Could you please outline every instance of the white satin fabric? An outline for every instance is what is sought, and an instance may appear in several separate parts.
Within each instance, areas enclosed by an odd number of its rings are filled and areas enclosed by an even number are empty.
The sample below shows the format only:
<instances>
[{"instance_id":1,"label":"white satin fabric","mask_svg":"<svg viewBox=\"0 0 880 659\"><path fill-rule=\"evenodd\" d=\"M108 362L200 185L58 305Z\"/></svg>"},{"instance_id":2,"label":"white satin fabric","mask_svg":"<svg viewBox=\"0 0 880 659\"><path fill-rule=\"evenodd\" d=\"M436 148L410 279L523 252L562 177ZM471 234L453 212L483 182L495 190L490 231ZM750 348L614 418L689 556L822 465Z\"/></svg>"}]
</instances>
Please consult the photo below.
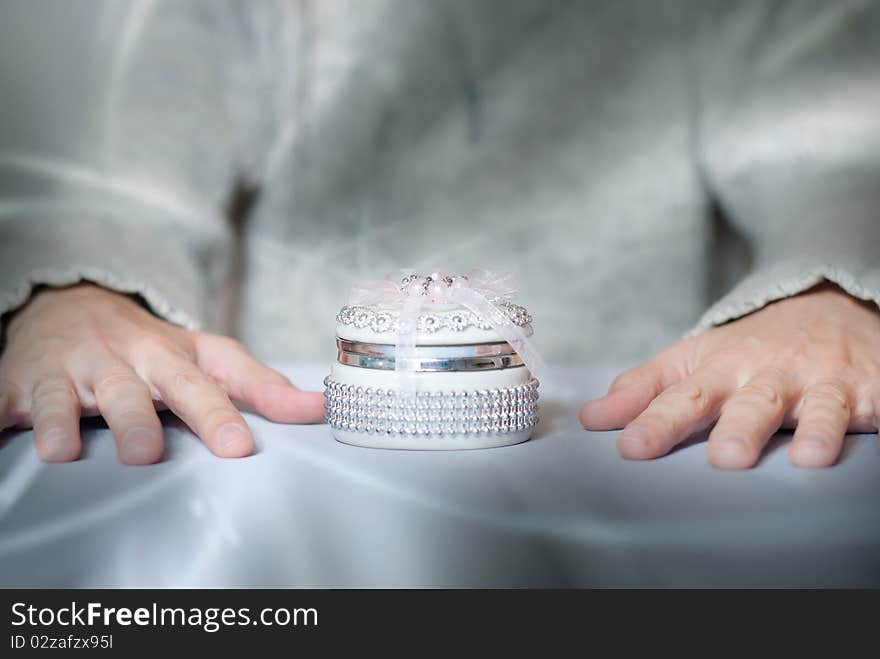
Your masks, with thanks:
<instances>
[{"instance_id":1,"label":"white satin fabric","mask_svg":"<svg viewBox=\"0 0 880 659\"><path fill-rule=\"evenodd\" d=\"M839 465L826 471L791 467L785 451L790 435L777 437L755 470L731 473L710 468L702 441L687 446L660 460L630 463L617 456L614 433L586 433L577 424L577 411L583 398L601 393L614 371L552 369L542 386L541 417L534 439L520 445L496 449L437 453L364 449L336 443L327 426L279 426L249 415L260 452L243 460L218 460L177 422L165 422L169 449L166 462L150 467L125 467L118 462L110 432L95 427L85 432L86 457L72 464L47 464L37 461L29 431L5 436L0 445L0 586L316 587L727 586L880 586L879 454L876 436L850 436ZM324 367L281 369L304 386L319 386Z\"/></svg>"}]
</instances>

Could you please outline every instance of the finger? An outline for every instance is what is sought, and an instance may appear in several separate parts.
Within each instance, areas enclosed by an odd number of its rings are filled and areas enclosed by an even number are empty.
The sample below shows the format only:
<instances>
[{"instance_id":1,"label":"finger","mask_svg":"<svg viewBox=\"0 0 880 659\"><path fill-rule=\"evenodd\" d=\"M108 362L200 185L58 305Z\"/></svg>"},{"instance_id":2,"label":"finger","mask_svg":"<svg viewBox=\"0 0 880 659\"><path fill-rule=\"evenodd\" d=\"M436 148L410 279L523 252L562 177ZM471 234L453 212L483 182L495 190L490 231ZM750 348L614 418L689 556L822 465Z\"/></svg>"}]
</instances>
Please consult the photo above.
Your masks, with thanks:
<instances>
[{"instance_id":1,"label":"finger","mask_svg":"<svg viewBox=\"0 0 880 659\"><path fill-rule=\"evenodd\" d=\"M14 424L12 417L15 402L13 389L4 382L0 381L0 431L10 427Z\"/></svg>"},{"instance_id":2,"label":"finger","mask_svg":"<svg viewBox=\"0 0 880 659\"><path fill-rule=\"evenodd\" d=\"M40 378L31 393L31 415L37 452L40 458L49 462L64 462L76 460L81 452L81 442L79 430L80 407L79 400L72 382L69 377L63 374L54 374Z\"/></svg>"},{"instance_id":3,"label":"finger","mask_svg":"<svg viewBox=\"0 0 880 659\"><path fill-rule=\"evenodd\" d=\"M161 423L156 413L149 387L131 368L120 362L115 364L109 364L100 370L93 387L98 410L106 421L115 439L120 460L126 464L136 465L156 463L162 459L164 448Z\"/></svg>"},{"instance_id":4,"label":"finger","mask_svg":"<svg viewBox=\"0 0 880 659\"><path fill-rule=\"evenodd\" d=\"M653 360L643 365L625 372L618 376L612 384L607 394L601 398L586 402L580 411L580 420L584 428L591 430L610 430L624 427L648 407L651 402L664 388L669 383L659 360Z\"/></svg>"},{"instance_id":5,"label":"finger","mask_svg":"<svg viewBox=\"0 0 880 659\"><path fill-rule=\"evenodd\" d=\"M200 335L197 345L199 366L228 392L231 398L247 405L269 420L285 423L317 423L325 420L324 395L319 392L302 391L289 382L284 376L255 359L240 343L227 337L206 334Z\"/></svg>"},{"instance_id":6,"label":"finger","mask_svg":"<svg viewBox=\"0 0 880 659\"><path fill-rule=\"evenodd\" d=\"M791 386L788 376L781 371L769 370L760 373L734 392L722 408L718 422L710 434L707 449L710 464L723 469L740 469L751 468L757 463L764 446L781 425L790 402Z\"/></svg>"},{"instance_id":7,"label":"finger","mask_svg":"<svg viewBox=\"0 0 880 659\"><path fill-rule=\"evenodd\" d=\"M862 434L878 432L878 412L880 412L880 382L870 381L860 388L850 388L850 398L853 402L850 412L849 424L847 430L848 432Z\"/></svg>"},{"instance_id":8,"label":"finger","mask_svg":"<svg viewBox=\"0 0 880 659\"><path fill-rule=\"evenodd\" d=\"M253 437L242 416L219 385L190 362L175 356L170 356L164 359L153 360L147 371L147 378L156 388L164 403L193 430L213 453L221 457L242 457L252 454L254 447Z\"/></svg>"},{"instance_id":9,"label":"finger","mask_svg":"<svg viewBox=\"0 0 880 659\"><path fill-rule=\"evenodd\" d=\"M808 388L803 396L797 425L793 439L789 449L789 457L793 464L800 467L825 467L834 464L840 455L851 416L851 408L848 395L848 389L843 382L830 381L817 384Z\"/></svg>"},{"instance_id":10,"label":"finger","mask_svg":"<svg viewBox=\"0 0 880 659\"><path fill-rule=\"evenodd\" d=\"M647 409L625 428L617 443L618 450L626 459L650 459L662 456L690 436L708 427L718 416L721 406L735 385L731 376L709 370L696 373L682 382L669 387L651 402Z\"/></svg>"},{"instance_id":11,"label":"finger","mask_svg":"<svg viewBox=\"0 0 880 659\"><path fill-rule=\"evenodd\" d=\"M16 427L32 427L30 415L30 403L20 387L10 379L0 379L0 430Z\"/></svg>"}]
</instances>

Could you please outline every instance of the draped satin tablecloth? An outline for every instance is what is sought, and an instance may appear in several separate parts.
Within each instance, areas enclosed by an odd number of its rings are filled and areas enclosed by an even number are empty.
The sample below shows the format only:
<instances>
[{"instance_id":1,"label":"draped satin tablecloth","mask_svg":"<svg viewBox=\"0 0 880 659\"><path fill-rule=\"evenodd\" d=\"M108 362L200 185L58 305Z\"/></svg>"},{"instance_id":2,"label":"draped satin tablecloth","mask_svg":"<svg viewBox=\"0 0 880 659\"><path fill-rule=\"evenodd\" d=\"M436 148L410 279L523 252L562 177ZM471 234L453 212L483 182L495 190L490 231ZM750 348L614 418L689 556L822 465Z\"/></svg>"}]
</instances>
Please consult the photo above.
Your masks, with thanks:
<instances>
[{"instance_id":1,"label":"draped satin tablecloth","mask_svg":"<svg viewBox=\"0 0 880 659\"><path fill-rule=\"evenodd\" d=\"M327 426L284 426L249 415L259 452L244 460L215 459L173 416L165 417L168 449L164 463L147 467L121 466L109 431L96 421L84 422L84 458L73 464L42 464L36 457L30 432L5 433L0 441L0 585L32 587L220 587L224 586L327 587L741 586L880 585L880 453L876 435L851 436L839 465L827 470L801 470L789 465L785 449L791 434L779 435L755 470L725 473L708 466L703 443L696 441L655 462L626 462L614 450L615 433L587 433L576 422L580 401L603 392L616 369L556 370L542 383L541 420L534 439L518 446L478 451L426 452L369 450L336 443ZM283 368L299 385L320 388L324 367Z\"/></svg>"}]
</instances>

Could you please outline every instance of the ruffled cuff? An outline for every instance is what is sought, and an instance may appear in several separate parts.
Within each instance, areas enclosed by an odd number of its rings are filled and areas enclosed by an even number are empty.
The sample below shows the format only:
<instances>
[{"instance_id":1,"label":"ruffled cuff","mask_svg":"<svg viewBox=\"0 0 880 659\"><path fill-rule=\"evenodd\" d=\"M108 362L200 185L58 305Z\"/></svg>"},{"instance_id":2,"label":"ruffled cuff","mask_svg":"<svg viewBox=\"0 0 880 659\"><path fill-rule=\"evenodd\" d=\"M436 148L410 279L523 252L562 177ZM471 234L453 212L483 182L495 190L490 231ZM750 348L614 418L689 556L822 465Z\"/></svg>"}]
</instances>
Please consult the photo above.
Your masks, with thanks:
<instances>
[{"instance_id":1,"label":"ruffled cuff","mask_svg":"<svg viewBox=\"0 0 880 659\"><path fill-rule=\"evenodd\" d=\"M824 281L830 281L854 297L880 305L880 268L856 264L817 263L804 260L790 260L763 267L746 277L732 290L707 310L688 335L695 335L713 327L729 322L758 310L772 302L799 294Z\"/></svg>"},{"instance_id":2,"label":"ruffled cuff","mask_svg":"<svg viewBox=\"0 0 880 659\"><path fill-rule=\"evenodd\" d=\"M215 321L209 301L217 295L207 273L199 265L214 260L205 256L204 240L188 240L183 231L170 230L167 223L122 223L104 219L63 220L38 218L2 222L0 230L0 315L15 310L28 300L35 287L40 285L61 286L89 281L122 293L139 295L157 316L187 329L198 329Z\"/></svg>"}]
</instances>

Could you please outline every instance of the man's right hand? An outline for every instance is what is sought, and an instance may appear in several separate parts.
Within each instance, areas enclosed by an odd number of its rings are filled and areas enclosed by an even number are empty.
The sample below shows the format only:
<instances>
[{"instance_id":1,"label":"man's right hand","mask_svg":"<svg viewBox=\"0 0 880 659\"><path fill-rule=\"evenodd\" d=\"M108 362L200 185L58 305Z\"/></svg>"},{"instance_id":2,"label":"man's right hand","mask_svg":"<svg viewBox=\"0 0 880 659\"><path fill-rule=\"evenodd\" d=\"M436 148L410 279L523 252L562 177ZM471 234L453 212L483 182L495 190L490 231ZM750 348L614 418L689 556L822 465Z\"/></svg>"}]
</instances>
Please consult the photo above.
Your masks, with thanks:
<instances>
[{"instance_id":1,"label":"man's right hand","mask_svg":"<svg viewBox=\"0 0 880 659\"><path fill-rule=\"evenodd\" d=\"M271 420L286 423L316 423L324 418L322 393L301 391L280 374L257 361L238 342L226 337L183 330L155 317L130 298L87 283L66 288L43 290L13 316L7 327L7 343L0 358L0 427L33 427L38 454L46 461L73 461L81 452L79 417L102 414L114 436L122 463L147 464L161 460L164 449L162 426L155 410L168 408L181 418L218 457L242 457L252 454L255 440L233 400L244 404Z\"/></svg>"}]
</instances>

